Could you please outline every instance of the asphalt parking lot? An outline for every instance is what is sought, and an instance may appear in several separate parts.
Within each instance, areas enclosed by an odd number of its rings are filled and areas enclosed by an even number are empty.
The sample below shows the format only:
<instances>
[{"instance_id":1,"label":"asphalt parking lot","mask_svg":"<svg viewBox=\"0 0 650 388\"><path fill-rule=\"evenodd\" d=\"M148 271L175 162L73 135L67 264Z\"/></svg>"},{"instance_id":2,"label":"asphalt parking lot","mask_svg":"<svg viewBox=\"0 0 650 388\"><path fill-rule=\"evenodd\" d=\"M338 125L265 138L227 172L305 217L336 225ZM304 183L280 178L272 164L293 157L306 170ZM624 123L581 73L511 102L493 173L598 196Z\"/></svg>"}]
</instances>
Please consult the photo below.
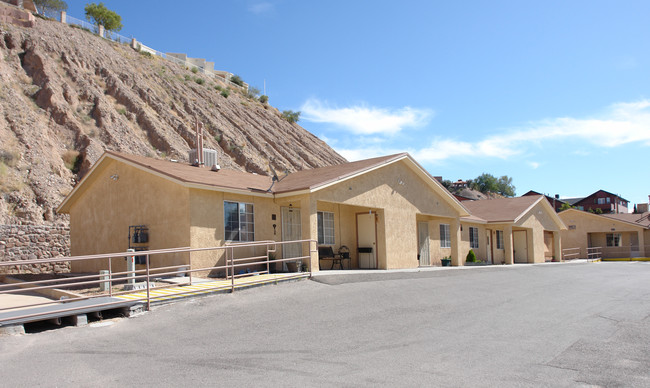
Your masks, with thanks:
<instances>
[{"instance_id":1,"label":"asphalt parking lot","mask_svg":"<svg viewBox=\"0 0 650 388\"><path fill-rule=\"evenodd\" d=\"M0 337L0 365L3 386L114 386L118 385L169 386L434 386L458 387L477 386L519 387L524 386L650 386L650 263L590 263L529 266L507 266L412 273L381 273L325 276L310 280L256 288L232 294L210 296L163 306L138 317L78 328L71 327L28 335Z\"/></svg>"}]
</instances>

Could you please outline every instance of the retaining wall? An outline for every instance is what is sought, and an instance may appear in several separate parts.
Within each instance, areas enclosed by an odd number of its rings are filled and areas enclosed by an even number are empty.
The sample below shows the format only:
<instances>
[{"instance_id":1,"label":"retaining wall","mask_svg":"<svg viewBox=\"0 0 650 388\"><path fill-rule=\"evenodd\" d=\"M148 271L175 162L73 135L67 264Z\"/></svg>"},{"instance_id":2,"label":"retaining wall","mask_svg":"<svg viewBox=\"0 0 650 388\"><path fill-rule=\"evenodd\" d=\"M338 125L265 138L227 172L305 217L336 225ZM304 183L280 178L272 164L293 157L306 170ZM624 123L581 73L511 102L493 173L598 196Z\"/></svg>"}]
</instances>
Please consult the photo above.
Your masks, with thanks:
<instances>
[{"instance_id":1,"label":"retaining wall","mask_svg":"<svg viewBox=\"0 0 650 388\"><path fill-rule=\"evenodd\" d=\"M0 225L0 262L24 260L46 259L70 255L70 232L68 226L15 225ZM55 273L70 272L70 263L66 262L5 267L0 267L0 273L10 274L21 273Z\"/></svg>"}]
</instances>

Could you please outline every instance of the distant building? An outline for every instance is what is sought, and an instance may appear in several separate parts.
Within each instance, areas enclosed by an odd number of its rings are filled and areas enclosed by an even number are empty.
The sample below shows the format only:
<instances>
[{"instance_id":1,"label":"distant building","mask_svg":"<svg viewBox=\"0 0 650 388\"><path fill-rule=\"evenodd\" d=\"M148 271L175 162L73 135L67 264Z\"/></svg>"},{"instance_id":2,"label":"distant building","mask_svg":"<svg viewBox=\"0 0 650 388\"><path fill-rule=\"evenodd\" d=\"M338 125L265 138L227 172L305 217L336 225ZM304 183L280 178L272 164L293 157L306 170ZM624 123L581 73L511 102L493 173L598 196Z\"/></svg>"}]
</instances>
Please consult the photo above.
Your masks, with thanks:
<instances>
[{"instance_id":1,"label":"distant building","mask_svg":"<svg viewBox=\"0 0 650 388\"><path fill-rule=\"evenodd\" d=\"M598 208L603 214L622 213L628 213L629 201L615 194L603 190L599 190L586 197L568 198L561 199L574 207L580 210L598 212Z\"/></svg>"},{"instance_id":2,"label":"distant building","mask_svg":"<svg viewBox=\"0 0 650 388\"><path fill-rule=\"evenodd\" d=\"M564 200L559 199L559 197L557 194L554 198L550 196L531 190L521 196L536 196L543 195L555 210L557 212L559 212L562 206L562 205L566 203Z\"/></svg>"}]
</instances>

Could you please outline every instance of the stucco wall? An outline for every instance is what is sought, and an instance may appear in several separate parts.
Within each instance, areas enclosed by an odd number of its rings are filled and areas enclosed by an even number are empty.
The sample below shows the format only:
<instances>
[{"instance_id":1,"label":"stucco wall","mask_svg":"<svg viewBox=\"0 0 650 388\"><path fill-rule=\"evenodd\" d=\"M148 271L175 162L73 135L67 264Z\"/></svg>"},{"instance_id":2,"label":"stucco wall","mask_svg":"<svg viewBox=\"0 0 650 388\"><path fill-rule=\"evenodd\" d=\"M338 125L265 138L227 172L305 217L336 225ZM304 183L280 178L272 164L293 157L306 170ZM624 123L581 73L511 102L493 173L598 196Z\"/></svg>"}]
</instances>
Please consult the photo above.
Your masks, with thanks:
<instances>
[{"instance_id":1,"label":"stucco wall","mask_svg":"<svg viewBox=\"0 0 650 388\"><path fill-rule=\"evenodd\" d=\"M603 251L604 257L627 257L629 254L630 234L635 232L638 236L639 231L643 232L645 244L648 244L648 231L643 231L643 228L602 216L576 210L567 210L559 213L559 216L567 226L567 230L561 231L563 248L580 248L580 258L587 258L587 249L590 237L592 247L604 247ZM622 247L627 248L625 255L620 249L616 252L606 247L606 233L621 233L622 237ZM645 255L649 254L646 249Z\"/></svg>"},{"instance_id":2,"label":"stucco wall","mask_svg":"<svg viewBox=\"0 0 650 388\"><path fill-rule=\"evenodd\" d=\"M548 208L544 206L543 202L540 202L527 212L525 216L520 219L515 225L519 227L527 229L528 247L528 262L540 263L546 261L545 254L547 250L544 235L544 231L555 231L559 233L560 229L554 221L548 211Z\"/></svg>"},{"instance_id":3,"label":"stucco wall","mask_svg":"<svg viewBox=\"0 0 650 388\"><path fill-rule=\"evenodd\" d=\"M360 207L363 211L378 210L377 224L378 244L377 250L380 268L414 268L418 266L417 214L451 218L457 215L454 209L424 181L404 162L400 161L357 177L351 180L339 183L318 191L312 195L320 202L339 203L346 205ZM437 239L438 229L430 228L429 232L431 237ZM356 228L351 231L356 235Z\"/></svg>"},{"instance_id":4,"label":"stucco wall","mask_svg":"<svg viewBox=\"0 0 650 388\"><path fill-rule=\"evenodd\" d=\"M189 245L189 194L187 189L170 181L114 160L108 160L105 164L96 170L85 184L85 188L70 208L70 226L71 256L119 252L125 252L129 245L128 237L130 225L147 225L149 229L149 249L175 248ZM187 254L154 255L151 259L151 266L165 266L188 262ZM96 272L101 269L107 269L108 264L107 259L72 263L72 272ZM112 263L113 271L126 271L126 261L121 258L114 258Z\"/></svg>"}]
</instances>

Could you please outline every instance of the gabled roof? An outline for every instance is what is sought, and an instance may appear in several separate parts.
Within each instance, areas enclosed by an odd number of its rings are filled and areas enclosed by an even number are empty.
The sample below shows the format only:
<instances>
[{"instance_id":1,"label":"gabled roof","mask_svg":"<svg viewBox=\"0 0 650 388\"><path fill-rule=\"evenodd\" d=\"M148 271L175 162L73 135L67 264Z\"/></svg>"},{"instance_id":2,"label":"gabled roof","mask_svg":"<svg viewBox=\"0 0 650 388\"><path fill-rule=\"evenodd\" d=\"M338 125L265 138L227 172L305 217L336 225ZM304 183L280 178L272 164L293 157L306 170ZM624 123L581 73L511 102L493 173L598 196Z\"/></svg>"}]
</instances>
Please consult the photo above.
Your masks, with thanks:
<instances>
[{"instance_id":1,"label":"gabled roof","mask_svg":"<svg viewBox=\"0 0 650 388\"><path fill-rule=\"evenodd\" d=\"M619 198L621 200L629 203L629 201L623 198L616 194L615 194L601 189L585 197L567 198L560 199L572 205L576 204L601 192L605 193L612 196Z\"/></svg>"},{"instance_id":2,"label":"gabled roof","mask_svg":"<svg viewBox=\"0 0 650 388\"><path fill-rule=\"evenodd\" d=\"M650 228L650 212L646 212L641 214L627 213L602 214L604 217L635 224L641 226L645 228Z\"/></svg>"},{"instance_id":3,"label":"gabled roof","mask_svg":"<svg viewBox=\"0 0 650 388\"><path fill-rule=\"evenodd\" d=\"M477 222L476 217L486 223L516 223L530 211L535 206L540 202L546 209L548 214L561 229L565 228L564 224L555 211L543 195L535 196L530 195L519 197L472 201L463 202L463 204L474 217L463 218L464 221L473 222Z\"/></svg>"},{"instance_id":4,"label":"gabled roof","mask_svg":"<svg viewBox=\"0 0 650 388\"><path fill-rule=\"evenodd\" d=\"M271 177L233 170L227 169L222 169L218 172L212 171L208 168L198 168L185 163L178 163L146 157L110 151L106 151L107 156L112 156L122 160L158 173L183 183L209 186L239 190L243 190L266 191L271 185Z\"/></svg>"},{"instance_id":5,"label":"gabled roof","mask_svg":"<svg viewBox=\"0 0 650 388\"><path fill-rule=\"evenodd\" d=\"M311 191L355 176L408 157L409 155L405 153L391 155L363 160L331 166L298 171L290 174L286 177L275 184L273 191L276 193L282 193L307 190Z\"/></svg>"},{"instance_id":6,"label":"gabled roof","mask_svg":"<svg viewBox=\"0 0 650 388\"><path fill-rule=\"evenodd\" d=\"M233 170L223 169L217 172L206 168L199 168L183 163L178 163L111 151L106 151L66 198L56 211L61 212L67 212L71 201L79 192L94 171L109 160L117 160L187 187L234 192L252 195L272 196L277 195L292 195L315 191L402 160L436 192L442 196L462 217L468 215L467 210L434 178L407 153L396 154L337 165L299 171L288 175L279 181L274 183L271 177Z\"/></svg>"},{"instance_id":7,"label":"gabled roof","mask_svg":"<svg viewBox=\"0 0 650 388\"><path fill-rule=\"evenodd\" d=\"M562 211L559 214L564 217L572 213L574 213L600 220L603 222L619 221L633 226L650 229L650 212L646 212L642 214L627 213L609 214L598 214L573 208Z\"/></svg>"},{"instance_id":8,"label":"gabled roof","mask_svg":"<svg viewBox=\"0 0 650 388\"><path fill-rule=\"evenodd\" d=\"M515 222L530 208L545 197L541 196L530 196L510 198L503 198L487 200L469 201L465 202L464 205L472 215L476 216L488 222Z\"/></svg>"}]
</instances>

